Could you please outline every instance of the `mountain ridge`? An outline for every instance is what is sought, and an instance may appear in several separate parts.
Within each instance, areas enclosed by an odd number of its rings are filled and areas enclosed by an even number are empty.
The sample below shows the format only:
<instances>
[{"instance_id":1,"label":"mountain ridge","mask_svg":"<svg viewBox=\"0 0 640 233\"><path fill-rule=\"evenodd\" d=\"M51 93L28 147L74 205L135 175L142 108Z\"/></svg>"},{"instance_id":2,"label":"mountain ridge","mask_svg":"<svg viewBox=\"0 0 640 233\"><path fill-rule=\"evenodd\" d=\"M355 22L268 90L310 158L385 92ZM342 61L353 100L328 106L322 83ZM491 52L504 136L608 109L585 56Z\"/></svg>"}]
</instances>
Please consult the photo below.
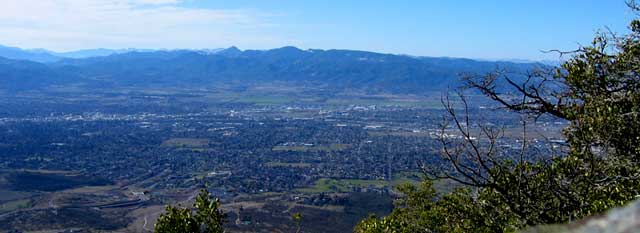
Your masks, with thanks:
<instances>
[{"instance_id":1,"label":"mountain ridge","mask_svg":"<svg viewBox=\"0 0 640 233\"><path fill-rule=\"evenodd\" d=\"M221 83L238 83L247 84L280 81L312 86L325 86L334 90L359 89L370 92L415 93L440 89L457 84L460 73L483 73L492 71L499 67L517 73L523 73L528 70L548 66L538 63L520 63L492 61L484 61L462 58L417 57L352 50L342 50L336 49L326 50L314 49L304 50L291 46L267 50L241 50L236 47L213 50L155 50L149 51L137 50L85 58L59 58L58 60L34 64L30 63L12 63L4 67L6 76L21 77L23 82L42 79L42 76L51 76L61 80L48 80L38 87L43 88L52 83L65 85L74 82L89 84L97 82L95 77L100 77L100 85L107 87L131 86L144 87L157 86L161 87L184 86L188 87L201 86L215 86ZM49 69L50 75L35 73L12 74L17 69L11 69L11 64L33 66L35 70ZM74 78L61 78L69 76Z\"/></svg>"}]
</instances>

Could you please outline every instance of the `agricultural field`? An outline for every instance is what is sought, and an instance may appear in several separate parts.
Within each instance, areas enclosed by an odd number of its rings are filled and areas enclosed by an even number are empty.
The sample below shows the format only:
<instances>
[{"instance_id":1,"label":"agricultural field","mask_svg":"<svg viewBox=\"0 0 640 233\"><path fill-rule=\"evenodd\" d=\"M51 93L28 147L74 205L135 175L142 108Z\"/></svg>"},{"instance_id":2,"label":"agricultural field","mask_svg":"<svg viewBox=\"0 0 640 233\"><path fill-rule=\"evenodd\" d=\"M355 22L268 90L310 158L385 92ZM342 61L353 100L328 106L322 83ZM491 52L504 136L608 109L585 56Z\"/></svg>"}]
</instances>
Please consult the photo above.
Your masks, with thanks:
<instances>
[{"instance_id":1,"label":"agricultural field","mask_svg":"<svg viewBox=\"0 0 640 233\"><path fill-rule=\"evenodd\" d=\"M311 187L307 188L296 189L297 191L305 193L323 193L338 192L336 193L345 192L352 192L358 189L362 189L375 188L381 189L389 185L389 181L379 180L369 180L347 179L341 179L321 178L316 181Z\"/></svg>"}]
</instances>

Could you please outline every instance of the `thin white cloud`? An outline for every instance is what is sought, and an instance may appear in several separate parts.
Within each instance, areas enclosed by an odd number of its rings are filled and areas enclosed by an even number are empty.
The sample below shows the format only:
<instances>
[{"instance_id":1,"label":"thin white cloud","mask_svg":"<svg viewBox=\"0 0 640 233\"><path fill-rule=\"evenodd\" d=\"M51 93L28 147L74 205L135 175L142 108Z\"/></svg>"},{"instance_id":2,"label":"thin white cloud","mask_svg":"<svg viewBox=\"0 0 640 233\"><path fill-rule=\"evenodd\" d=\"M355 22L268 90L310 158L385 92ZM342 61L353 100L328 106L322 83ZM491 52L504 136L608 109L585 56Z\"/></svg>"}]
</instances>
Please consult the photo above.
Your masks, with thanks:
<instances>
[{"instance_id":1,"label":"thin white cloud","mask_svg":"<svg viewBox=\"0 0 640 233\"><path fill-rule=\"evenodd\" d=\"M67 50L83 48L106 47L118 48L129 47L154 48L210 48L234 44L263 46L283 40L271 35L270 31L275 25L270 22L271 15L253 10L188 8L180 6L181 0L0 0L0 43L24 47L41 47L57 50Z\"/></svg>"},{"instance_id":2,"label":"thin white cloud","mask_svg":"<svg viewBox=\"0 0 640 233\"><path fill-rule=\"evenodd\" d=\"M148 4L153 5L170 4L176 4L182 2L182 0L130 0L129 2L133 4Z\"/></svg>"}]
</instances>

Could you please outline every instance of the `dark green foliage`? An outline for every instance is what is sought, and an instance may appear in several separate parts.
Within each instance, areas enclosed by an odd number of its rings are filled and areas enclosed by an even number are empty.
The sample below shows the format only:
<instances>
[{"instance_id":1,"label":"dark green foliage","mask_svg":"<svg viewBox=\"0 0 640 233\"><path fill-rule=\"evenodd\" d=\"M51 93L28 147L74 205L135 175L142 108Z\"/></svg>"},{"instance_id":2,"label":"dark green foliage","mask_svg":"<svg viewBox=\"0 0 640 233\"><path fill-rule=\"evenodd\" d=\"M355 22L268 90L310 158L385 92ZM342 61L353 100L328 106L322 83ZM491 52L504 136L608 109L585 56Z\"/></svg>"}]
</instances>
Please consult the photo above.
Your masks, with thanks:
<instances>
[{"instance_id":1,"label":"dark green foliage","mask_svg":"<svg viewBox=\"0 0 640 233\"><path fill-rule=\"evenodd\" d=\"M222 226L226 219L226 215L220 209L220 201L216 199L212 200L209 192L203 189L196 198L194 205L195 213L190 209L179 207L167 206L165 213L162 214L155 225L155 232L160 233L221 233L225 231Z\"/></svg>"},{"instance_id":2,"label":"dark green foliage","mask_svg":"<svg viewBox=\"0 0 640 233\"><path fill-rule=\"evenodd\" d=\"M190 209L184 208L179 207L167 206L165 212L159 217L158 221L155 226L155 232L160 233L196 232L200 232L200 224L197 222Z\"/></svg>"},{"instance_id":3,"label":"dark green foliage","mask_svg":"<svg viewBox=\"0 0 640 233\"><path fill-rule=\"evenodd\" d=\"M566 152L561 155L534 162L517 155L503 155L494 145L499 135L489 127L479 126L480 135L471 135L468 120L446 101L445 107L449 110L450 120L463 136L462 142L443 139L444 157L451 164L442 171L429 173L431 178L448 177L468 186L437 198L428 181L421 188L405 187L401 190L405 195L399 202L392 214L380 219L373 217L362 221L354 232L510 232L530 225L561 223L575 220L628 203L640 194L640 22L636 20L630 23L631 34L621 37L598 33L592 45L572 52L573 57L554 72L533 72L525 82L519 83L499 73L467 78L469 85L513 111L521 113L534 119L545 113L571 122L564 132L568 143ZM499 78L504 78L514 89L520 99L506 98L497 87ZM480 144L474 137L485 137L487 145ZM631 1L630 6L635 10L640 9ZM525 143L522 149L525 155L526 147Z\"/></svg>"},{"instance_id":4,"label":"dark green foliage","mask_svg":"<svg viewBox=\"0 0 640 233\"><path fill-rule=\"evenodd\" d=\"M359 223L353 231L358 233L373 232L385 233L390 232L406 233L415 232L497 232L516 229L511 227L518 220L499 211L500 208L493 208L490 203L477 201L473 196L470 188L459 188L450 193L437 197L436 192L430 181L426 180L417 187L408 184L398 188L404 196L397 201L397 208L389 215L379 219L373 215Z\"/></svg>"}]
</instances>

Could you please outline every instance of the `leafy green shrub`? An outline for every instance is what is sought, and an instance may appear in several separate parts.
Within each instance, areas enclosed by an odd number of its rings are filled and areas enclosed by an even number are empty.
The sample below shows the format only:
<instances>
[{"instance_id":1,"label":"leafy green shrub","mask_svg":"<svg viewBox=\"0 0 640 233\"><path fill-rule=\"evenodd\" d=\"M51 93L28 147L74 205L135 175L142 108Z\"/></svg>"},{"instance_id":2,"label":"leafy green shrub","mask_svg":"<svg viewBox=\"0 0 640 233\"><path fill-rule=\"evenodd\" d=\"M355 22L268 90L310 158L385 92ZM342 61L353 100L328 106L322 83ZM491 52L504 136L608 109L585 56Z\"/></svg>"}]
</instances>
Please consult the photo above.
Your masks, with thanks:
<instances>
[{"instance_id":1,"label":"leafy green shrub","mask_svg":"<svg viewBox=\"0 0 640 233\"><path fill-rule=\"evenodd\" d=\"M196 199L194 204L195 214L191 209L171 206L167 206L165 212L159 217L155 226L155 233L220 233L224 232L223 225L226 220L226 215L220 209L220 201L217 199L212 199L208 190L202 189Z\"/></svg>"}]
</instances>

